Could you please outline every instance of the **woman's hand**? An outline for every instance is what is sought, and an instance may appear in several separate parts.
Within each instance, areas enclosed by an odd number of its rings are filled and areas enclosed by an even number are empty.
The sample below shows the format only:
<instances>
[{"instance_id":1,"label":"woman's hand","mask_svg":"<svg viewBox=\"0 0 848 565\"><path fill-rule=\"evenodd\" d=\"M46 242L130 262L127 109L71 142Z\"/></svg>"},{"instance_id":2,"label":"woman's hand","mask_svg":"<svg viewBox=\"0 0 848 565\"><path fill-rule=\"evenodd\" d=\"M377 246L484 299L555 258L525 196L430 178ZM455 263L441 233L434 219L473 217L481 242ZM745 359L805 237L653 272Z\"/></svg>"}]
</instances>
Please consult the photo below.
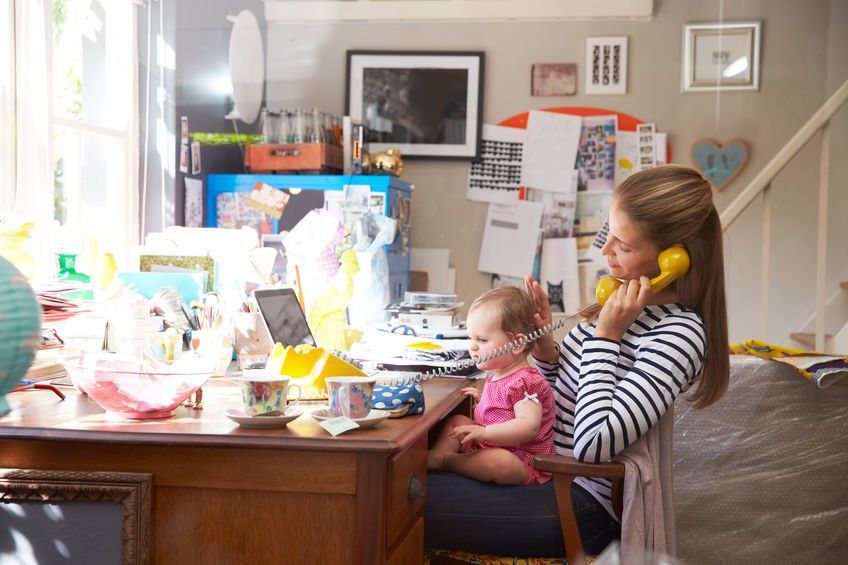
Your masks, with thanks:
<instances>
[{"instance_id":1,"label":"woman's hand","mask_svg":"<svg viewBox=\"0 0 848 565\"><path fill-rule=\"evenodd\" d=\"M476 441L480 442L485 441L485 427L477 425L463 425L459 426L456 426L447 434L451 437L455 439L464 445L471 441Z\"/></svg>"},{"instance_id":2,"label":"woman's hand","mask_svg":"<svg viewBox=\"0 0 848 565\"><path fill-rule=\"evenodd\" d=\"M550 305L547 294L540 284L533 277L529 275L525 277L525 290L532 300L535 307L534 322L537 329L542 329L552 323L552 317ZM558 362L558 352L552 334L547 334L536 341L531 353L536 358L553 363Z\"/></svg>"},{"instance_id":3,"label":"woman's hand","mask_svg":"<svg viewBox=\"0 0 848 565\"><path fill-rule=\"evenodd\" d=\"M601 310L598 319L594 336L619 341L648 304L652 294L649 277L643 276L637 281L635 279L621 285L618 290L611 295Z\"/></svg>"},{"instance_id":4,"label":"woman's hand","mask_svg":"<svg viewBox=\"0 0 848 565\"><path fill-rule=\"evenodd\" d=\"M475 402L479 402L481 397L481 392L475 387L464 387L461 392L466 396L471 396Z\"/></svg>"}]
</instances>

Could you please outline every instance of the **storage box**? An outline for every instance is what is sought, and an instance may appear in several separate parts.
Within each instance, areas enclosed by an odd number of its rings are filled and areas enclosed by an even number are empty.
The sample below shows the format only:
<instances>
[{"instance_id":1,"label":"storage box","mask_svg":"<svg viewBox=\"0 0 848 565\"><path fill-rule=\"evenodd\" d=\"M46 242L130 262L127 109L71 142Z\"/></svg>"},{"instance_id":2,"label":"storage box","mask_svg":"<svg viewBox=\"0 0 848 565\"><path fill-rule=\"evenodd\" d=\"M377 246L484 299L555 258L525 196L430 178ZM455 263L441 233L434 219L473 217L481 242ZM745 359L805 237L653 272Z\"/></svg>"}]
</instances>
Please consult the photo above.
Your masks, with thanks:
<instances>
[{"instance_id":1,"label":"storage box","mask_svg":"<svg viewBox=\"0 0 848 565\"><path fill-rule=\"evenodd\" d=\"M342 170L343 150L337 146L321 143L305 143L303 144L252 144L246 146L245 157L245 165L253 172L337 172Z\"/></svg>"}]
</instances>

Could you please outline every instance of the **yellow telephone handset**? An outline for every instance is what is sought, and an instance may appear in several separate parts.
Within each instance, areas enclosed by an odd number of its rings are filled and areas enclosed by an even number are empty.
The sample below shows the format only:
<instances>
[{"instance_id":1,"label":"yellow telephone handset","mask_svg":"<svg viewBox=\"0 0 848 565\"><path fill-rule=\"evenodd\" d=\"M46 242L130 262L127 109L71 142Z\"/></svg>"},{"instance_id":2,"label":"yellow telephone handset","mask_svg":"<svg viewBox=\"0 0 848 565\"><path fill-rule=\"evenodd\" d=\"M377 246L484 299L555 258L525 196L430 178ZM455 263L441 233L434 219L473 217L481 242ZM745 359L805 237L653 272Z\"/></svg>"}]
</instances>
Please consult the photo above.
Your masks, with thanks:
<instances>
[{"instance_id":1,"label":"yellow telephone handset","mask_svg":"<svg viewBox=\"0 0 848 565\"><path fill-rule=\"evenodd\" d=\"M658 263L661 271L659 275L649 281L654 294L658 292L680 277L686 274L690 267L690 258L684 247L671 247L661 252L658 257ZM596 291L596 298L599 305L603 306L611 295L621 286L622 282L612 277L605 277L599 281Z\"/></svg>"}]
</instances>

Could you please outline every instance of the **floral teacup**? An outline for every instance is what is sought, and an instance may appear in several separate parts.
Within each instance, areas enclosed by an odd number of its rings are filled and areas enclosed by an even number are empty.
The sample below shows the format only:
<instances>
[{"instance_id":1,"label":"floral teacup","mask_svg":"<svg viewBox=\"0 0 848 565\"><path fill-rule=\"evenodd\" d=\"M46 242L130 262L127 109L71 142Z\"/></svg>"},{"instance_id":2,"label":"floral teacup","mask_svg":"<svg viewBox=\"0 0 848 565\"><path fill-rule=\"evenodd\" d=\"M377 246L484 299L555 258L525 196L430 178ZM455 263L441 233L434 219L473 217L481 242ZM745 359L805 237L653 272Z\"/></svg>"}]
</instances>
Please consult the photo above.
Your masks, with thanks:
<instances>
[{"instance_id":1,"label":"floral teacup","mask_svg":"<svg viewBox=\"0 0 848 565\"><path fill-rule=\"evenodd\" d=\"M299 402L301 397L302 391L300 386L296 384L290 384L291 378L287 376L276 375L269 375L263 370L246 370L239 380L241 386L244 411L250 416L260 416L264 414L279 412L280 414L284 413L288 406L288 389L297 387L297 398L292 404Z\"/></svg>"},{"instance_id":2,"label":"floral teacup","mask_svg":"<svg viewBox=\"0 0 848 565\"><path fill-rule=\"evenodd\" d=\"M333 416L343 416L354 419L364 418L371 412L371 399L376 379L361 377L331 377L325 379L328 391L329 411Z\"/></svg>"}]
</instances>

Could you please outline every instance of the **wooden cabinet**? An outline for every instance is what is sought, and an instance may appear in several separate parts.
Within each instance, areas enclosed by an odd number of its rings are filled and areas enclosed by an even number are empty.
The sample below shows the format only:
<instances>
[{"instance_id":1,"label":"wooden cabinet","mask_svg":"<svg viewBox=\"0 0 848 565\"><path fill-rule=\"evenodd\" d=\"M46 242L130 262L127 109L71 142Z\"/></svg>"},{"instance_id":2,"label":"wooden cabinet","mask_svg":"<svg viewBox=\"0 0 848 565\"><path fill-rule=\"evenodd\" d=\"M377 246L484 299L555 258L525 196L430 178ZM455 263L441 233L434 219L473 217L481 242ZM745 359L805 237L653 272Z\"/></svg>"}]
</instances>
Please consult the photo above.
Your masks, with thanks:
<instances>
[{"instance_id":1,"label":"wooden cabinet","mask_svg":"<svg viewBox=\"0 0 848 565\"><path fill-rule=\"evenodd\" d=\"M152 477L152 505L147 552L155 563L342 563L421 563L423 559L423 511L427 484L426 455L429 433L447 415L467 402L460 390L470 382L463 379L436 379L425 384L426 414L385 421L373 429L350 432L333 439L307 414L277 430L250 430L236 426L223 416L223 410L240 402L238 388L226 382L213 382L205 387L205 409L197 412L181 406L169 421L117 422L107 420L101 410L89 399L69 390L66 401L59 401L48 390L9 395L13 412L0 420L0 468L73 472L79 477L98 472L149 473ZM308 410L321 407L307 403Z\"/></svg>"},{"instance_id":2,"label":"wooden cabinet","mask_svg":"<svg viewBox=\"0 0 848 565\"><path fill-rule=\"evenodd\" d=\"M415 519L422 515L426 495L427 477L427 466L426 462L427 448L427 439L426 435L389 460L388 483L387 529L388 546L392 546L404 531L408 529Z\"/></svg>"}]
</instances>

